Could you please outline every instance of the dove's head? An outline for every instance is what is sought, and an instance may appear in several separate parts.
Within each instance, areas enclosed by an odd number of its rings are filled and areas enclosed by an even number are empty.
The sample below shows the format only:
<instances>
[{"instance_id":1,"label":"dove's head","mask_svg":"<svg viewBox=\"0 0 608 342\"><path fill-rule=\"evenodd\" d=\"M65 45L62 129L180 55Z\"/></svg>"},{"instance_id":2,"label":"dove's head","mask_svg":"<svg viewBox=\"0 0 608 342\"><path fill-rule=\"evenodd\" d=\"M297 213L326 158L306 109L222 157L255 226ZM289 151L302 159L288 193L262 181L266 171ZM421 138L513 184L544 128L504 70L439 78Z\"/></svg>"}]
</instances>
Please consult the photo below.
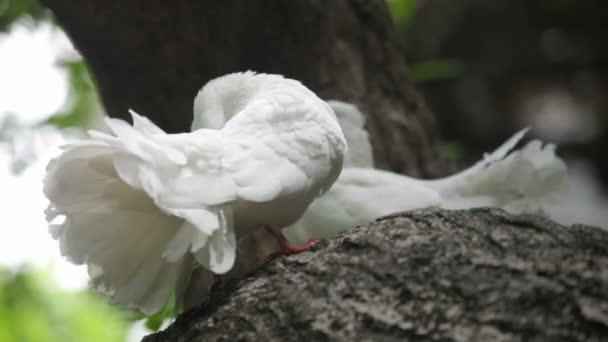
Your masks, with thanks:
<instances>
[{"instance_id":1,"label":"dove's head","mask_svg":"<svg viewBox=\"0 0 608 342\"><path fill-rule=\"evenodd\" d=\"M283 79L283 77L279 75L258 74L252 71L247 71L226 75L212 80L205 84L196 97L194 101L193 122L191 127L193 131L200 128L221 129L227 121L241 110L255 94L262 84Z\"/></svg>"}]
</instances>

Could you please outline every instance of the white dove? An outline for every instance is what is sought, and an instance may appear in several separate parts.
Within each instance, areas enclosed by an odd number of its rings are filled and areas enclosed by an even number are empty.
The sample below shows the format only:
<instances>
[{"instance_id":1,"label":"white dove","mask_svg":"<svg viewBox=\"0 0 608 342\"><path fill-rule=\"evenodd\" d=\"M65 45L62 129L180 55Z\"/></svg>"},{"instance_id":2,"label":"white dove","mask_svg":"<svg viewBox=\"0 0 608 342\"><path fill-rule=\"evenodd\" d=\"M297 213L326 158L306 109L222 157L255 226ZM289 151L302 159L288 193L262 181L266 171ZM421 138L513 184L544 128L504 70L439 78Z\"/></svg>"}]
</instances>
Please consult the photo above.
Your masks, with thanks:
<instances>
[{"instance_id":1,"label":"white dove","mask_svg":"<svg viewBox=\"0 0 608 342\"><path fill-rule=\"evenodd\" d=\"M338 101L328 101L334 110L345 135L349 147L345 157L344 168L338 179L328 191L312 203L301 218L282 231L292 243L299 244L316 239L332 237L349 228L370 222L379 217L401 211L433 206L449 209L463 209L482 206L496 206L515 213L543 213L545 207L556 201L566 188L567 176L565 163L555 154L555 146L550 144L544 145L538 140L531 141L519 150L513 150L528 130L518 132L495 151L468 169L449 177L435 180L422 180L387 171L374 169L372 150L368 134L364 127L366 118L354 105ZM239 240L236 264L226 278L238 277L257 268L276 252L277 244L273 235L264 230L259 230ZM202 268L192 274L190 285L186 286L182 294L185 307L197 306L206 298L211 282L210 274ZM230 112L218 113L208 109L201 100L201 94L195 100L193 130L203 127L220 128L230 116Z\"/></svg>"},{"instance_id":2,"label":"white dove","mask_svg":"<svg viewBox=\"0 0 608 342\"><path fill-rule=\"evenodd\" d=\"M51 234L58 240L62 254L75 264L87 264L93 287L108 294L113 302L139 308L147 315L156 312L166 303L173 289L179 298L188 284L195 265L209 277L210 273L223 274L233 268L237 240L265 226L287 248L286 240L280 235L280 229L294 222L301 216L313 199L329 189L340 174L347 142L330 106L299 82L279 76L246 72L220 77L206 84L198 95L200 102L214 117L229 118L219 129L201 128L190 133L167 134L148 120L132 112L133 126L119 119L106 119L112 134L90 131L91 139L68 145L62 154L48 164L43 190L50 201L47 213Z\"/></svg>"},{"instance_id":3,"label":"white dove","mask_svg":"<svg viewBox=\"0 0 608 342\"><path fill-rule=\"evenodd\" d=\"M295 223L282 231L292 243L298 244L310 240L331 237L348 228L367 223L379 217L401 211L433 206L449 209L463 209L484 206L495 206L514 213L525 213L544 214L548 206L557 201L567 188L567 169L565 164L555 153L555 146L535 140L529 142L519 150L513 150L529 129L520 130L493 152L466 170L445 178L433 180L418 179L374 168L372 149L368 134L365 128L365 116L352 104L334 100L328 102L333 109L344 132L349 148L345 155L344 169L330 190L313 202L303 216ZM227 117L218 115L205 109L199 98L195 98L193 130L203 127L221 128ZM248 248L247 255L258 254L260 262L271 250L253 252L257 246L271 246L262 242L265 232L259 232L249 237L257 243L240 243Z\"/></svg>"},{"instance_id":4,"label":"white dove","mask_svg":"<svg viewBox=\"0 0 608 342\"><path fill-rule=\"evenodd\" d=\"M374 169L371 144L364 128L365 118L356 106L338 101L328 101L334 110L343 129L349 146L343 171L333 187L325 194L313 202L304 215L293 225L284 229L285 236L294 244L313 238L319 239L333 236L348 228L367 223L379 217L401 211L433 206L449 209L465 209L484 206L498 207L514 213L546 214L546 209L560 198L567 188L567 169L565 164L555 153L555 146L532 140L518 150L514 149L529 129L523 129L515 134L498 148L471 167L449 177L433 180L422 180L387 171Z\"/></svg>"}]
</instances>

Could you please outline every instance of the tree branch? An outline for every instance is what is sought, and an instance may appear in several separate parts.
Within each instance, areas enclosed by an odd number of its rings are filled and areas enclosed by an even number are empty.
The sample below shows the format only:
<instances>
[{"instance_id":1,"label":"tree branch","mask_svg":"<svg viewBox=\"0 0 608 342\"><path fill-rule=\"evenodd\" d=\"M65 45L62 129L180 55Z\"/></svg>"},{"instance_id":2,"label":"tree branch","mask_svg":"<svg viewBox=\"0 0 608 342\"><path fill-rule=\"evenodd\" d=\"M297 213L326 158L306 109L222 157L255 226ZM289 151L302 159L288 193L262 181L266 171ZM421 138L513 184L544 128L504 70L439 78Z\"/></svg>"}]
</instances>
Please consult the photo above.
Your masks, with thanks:
<instances>
[{"instance_id":1,"label":"tree branch","mask_svg":"<svg viewBox=\"0 0 608 342\"><path fill-rule=\"evenodd\" d=\"M226 284L213 292L209 303L182 315L167 330L147 337L145 342L194 341L403 341L409 340L454 341L604 341L608 338L608 232L597 228L581 226L565 227L539 217L511 215L497 209L475 209L468 211L448 211L434 208L391 215L369 225L356 228L336 238L321 242L310 252L278 259L243 280Z\"/></svg>"}]
</instances>

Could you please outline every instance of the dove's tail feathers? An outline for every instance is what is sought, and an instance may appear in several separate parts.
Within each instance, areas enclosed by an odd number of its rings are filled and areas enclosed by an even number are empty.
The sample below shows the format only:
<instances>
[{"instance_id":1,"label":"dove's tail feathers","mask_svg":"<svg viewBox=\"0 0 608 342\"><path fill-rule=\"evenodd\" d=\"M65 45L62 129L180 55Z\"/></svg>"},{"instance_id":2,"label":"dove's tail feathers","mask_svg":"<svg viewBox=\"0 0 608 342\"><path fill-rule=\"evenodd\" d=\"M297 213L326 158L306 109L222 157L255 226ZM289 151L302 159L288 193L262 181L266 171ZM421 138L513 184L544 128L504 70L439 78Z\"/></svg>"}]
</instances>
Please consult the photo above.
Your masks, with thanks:
<instances>
[{"instance_id":1,"label":"dove's tail feathers","mask_svg":"<svg viewBox=\"0 0 608 342\"><path fill-rule=\"evenodd\" d=\"M44 185L44 192L51 202L46 212L52 236L59 241L61 253L74 263L87 265L92 288L108 294L112 302L138 308L148 315L160 310L166 302L181 271L182 264L169 262L161 258L167 243L173 237L183 221L177 217L163 214L142 191L130 187L118 178L113 166L111 150L97 146L79 146L70 149L50 163Z\"/></svg>"},{"instance_id":2,"label":"dove's tail feathers","mask_svg":"<svg viewBox=\"0 0 608 342\"><path fill-rule=\"evenodd\" d=\"M518 213L543 213L546 205L550 204L558 200L567 187L567 172L565 164L555 153L555 146L551 144L544 144L537 140L531 141L522 148L517 150L513 150L516 144L520 141L527 130L522 130L516 134L495 151L470 168L452 176L443 179L427 182L431 187L439 192L444 201L443 206L450 209L458 209L479 206L494 206Z\"/></svg>"},{"instance_id":3,"label":"dove's tail feathers","mask_svg":"<svg viewBox=\"0 0 608 342\"><path fill-rule=\"evenodd\" d=\"M127 154L135 156L148 163L156 165L172 164L181 165L186 164L187 159L183 151L176 147L169 144L163 143L168 135L148 119L132 111L133 123L133 127L123 120L106 117L104 122L113 134L108 134L95 131L89 131L89 135L94 139Z\"/></svg>"},{"instance_id":4,"label":"dove's tail feathers","mask_svg":"<svg viewBox=\"0 0 608 342\"><path fill-rule=\"evenodd\" d=\"M93 287L108 294L114 302L136 307L149 314L162 309L175 285L183 280L185 269L192 266L186 262L190 256L206 268L216 273L226 273L234 263L236 245L230 205L200 206L196 208L162 207L157 201L156 194L168 190L160 181L173 178L164 174L166 165L150 163L144 159L150 157L154 161L170 162L171 157L162 157L155 150L153 135L164 134L154 128L151 122L138 120L135 128L117 121L112 129L118 135L114 136L99 133L98 138L66 146L65 151L49 163L43 190L50 202L46 213L51 233L59 242L62 254L75 264L87 264Z\"/></svg>"},{"instance_id":5,"label":"dove's tail feathers","mask_svg":"<svg viewBox=\"0 0 608 342\"><path fill-rule=\"evenodd\" d=\"M193 143L182 135L167 135L150 121L132 111L134 126L119 119L107 119L107 124L115 136L93 132L93 138L106 144L115 151L112 157L117 174L121 179L134 188L143 190L162 211L183 219L185 222L170 240L163 257L172 263L180 259L188 252L193 253L200 264L214 272L221 274L227 272L234 263L236 244L230 204L225 204L235 198L234 185L231 178L216 172L208 175L198 166L189 164L213 164L204 158L214 159L218 153L211 140L209 147L201 146L193 147ZM194 139L199 142L214 138L217 132L205 131ZM195 162L189 159L187 151L201 147ZM193 172L192 168L200 168Z\"/></svg>"},{"instance_id":6,"label":"dove's tail feathers","mask_svg":"<svg viewBox=\"0 0 608 342\"><path fill-rule=\"evenodd\" d=\"M160 207L181 208L195 208L215 206L227 203L236 198L236 186L232 177L221 171L222 147L218 131L210 130L199 130L196 136L188 134L166 134L146 118L131 111L134 123L133 127L123 120L106 118L106 123L113 134L108 134L95 131L89 132L95 144L114 149L113 159L115 168L121 179L134 188L144 190Z\"/></svg>"}]
</instances>

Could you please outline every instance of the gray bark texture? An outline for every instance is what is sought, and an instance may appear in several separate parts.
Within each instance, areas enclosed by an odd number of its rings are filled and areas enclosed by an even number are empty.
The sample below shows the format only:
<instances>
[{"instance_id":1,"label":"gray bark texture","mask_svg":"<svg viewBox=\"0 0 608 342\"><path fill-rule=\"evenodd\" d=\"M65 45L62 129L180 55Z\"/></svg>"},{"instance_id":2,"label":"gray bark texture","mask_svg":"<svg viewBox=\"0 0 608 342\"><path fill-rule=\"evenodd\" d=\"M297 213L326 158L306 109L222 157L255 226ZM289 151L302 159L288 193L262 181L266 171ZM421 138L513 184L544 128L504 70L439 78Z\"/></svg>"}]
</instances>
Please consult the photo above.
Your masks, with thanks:
<instances>
[{"instance_id":1,"label":"gray bark texture","mask_svg":"<svg viewBox=\"0 0 608 342\"><path fill-rule=\"evenodd\" d=\"M144 342L191 341L591 341L608 341L608 233L598 228L582 226L565 227L539 217L510 215L501 210L484 208L465 211L427 209L396 214L356 228L330 240L320 242L309 252L277 259L243 280L224 284L214 290L208 303L181 316L166 330L145 338Z\"/></svg>"},{"instance_id":2,"label":"gray bark texture","mask_svg":"<svg viewBox=\"0 0 608 342\"><path fill-rule=\"evenodd\" d=\"M384 0L259 0L253 1L231 0L214 1L116 0L77 1L65 0L42 0L52 11L89 64L97 81L108 115L129 119L127 109L131 108L147 116L170 133L188 131L192 118L192 102L198 90L210 79L232 72L250 70L269 73L279 73L299 80L325 99L335 99L356 103L370 116L366 128L370 131L377 167L419 176L434 176L444 172L438 160L437 131L433 116L407 77L406 66L392 22Z\"/></svg>"}]
</instances>

